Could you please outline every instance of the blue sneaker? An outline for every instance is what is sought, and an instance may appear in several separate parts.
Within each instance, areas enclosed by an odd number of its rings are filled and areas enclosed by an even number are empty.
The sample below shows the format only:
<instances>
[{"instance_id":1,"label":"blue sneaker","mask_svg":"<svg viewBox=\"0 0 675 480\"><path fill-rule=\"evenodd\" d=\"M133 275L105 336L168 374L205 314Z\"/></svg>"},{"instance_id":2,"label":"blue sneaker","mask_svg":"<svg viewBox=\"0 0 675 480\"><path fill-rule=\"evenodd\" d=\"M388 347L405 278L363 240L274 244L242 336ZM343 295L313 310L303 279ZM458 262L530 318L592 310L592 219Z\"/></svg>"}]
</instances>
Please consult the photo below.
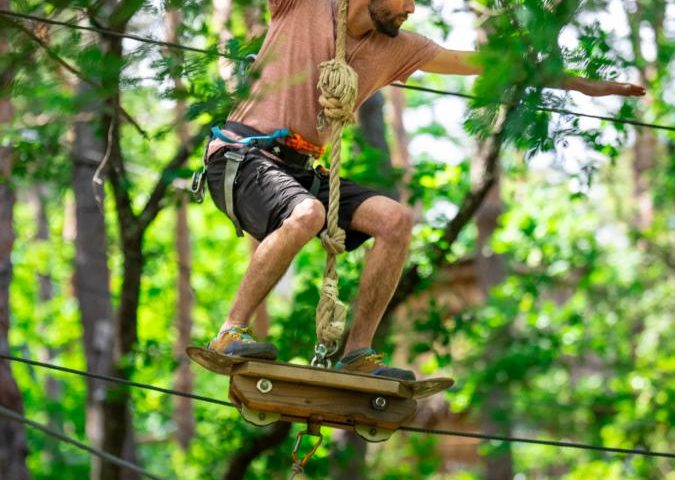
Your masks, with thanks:
<instances>
[{"instance_id":1,"label":"blue sneaker","mask_svg":"<svg viewBox=\"0 0 675 480\"><path fill-rule=\"evenodd\" d=\"M273 344L257 342L251 335L249 328L233 327L229 329L221 331L215 339L209 343L208 348L221 354L235 356L268 360L276 360L277 356L277 349Z\"/></svg>"},{"instance_id":2,"label":"blue sneaker","mask_svg":"<svg viewBox=\"0 0 675 480\"><path fill-rule=\"evenodd\" d=\"M359 373L377 376L388 377L400 380L415 381L416 379L414 372L407 370L392 367L388 367L382 362L383 354L379 354L370 348L364 348L355 350L346 355L339 361L335 364L335 369L348 373Z\"/></svg>"}]
</instances>

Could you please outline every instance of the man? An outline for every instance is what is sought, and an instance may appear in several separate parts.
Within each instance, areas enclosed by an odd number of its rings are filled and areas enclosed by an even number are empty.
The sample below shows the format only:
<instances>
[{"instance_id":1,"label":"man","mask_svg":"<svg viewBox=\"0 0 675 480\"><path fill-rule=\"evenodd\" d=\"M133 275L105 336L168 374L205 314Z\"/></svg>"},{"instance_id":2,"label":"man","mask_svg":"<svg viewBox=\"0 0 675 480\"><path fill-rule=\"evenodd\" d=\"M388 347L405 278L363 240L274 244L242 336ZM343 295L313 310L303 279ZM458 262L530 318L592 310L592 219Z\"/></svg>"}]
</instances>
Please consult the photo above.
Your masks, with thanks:
<instances>
[{"instance_id":1,"label":"man","mask_svg":"<svg viewBox=\"0 0 675 480\"><path fill-rule=\"evenodd\" d=\"M216 204L232 218L236 225L261 242L252 258L228 317L209 347L221 353L268 359L276 359L275 345L257 342L250 336L247 327L255 310L279 280L302 247L325 228L328 199L328 178L324 169L312 170L311 161L327 142L330 131L317 131L319 64L334 57L337 0L269 0L271 15L270 29L254 66L261 76L253 85L251 97L236 108L209 146L207 175L208 185ZM399 281L407 254L413 225L410 209L393 200L347 180L342 180L338 223L346 232L346 249L351 252L372 236L376 240L366 259L358 294L353 306L354 318L345 346L345 355L336 367L343 370L414 380L414 374L407 370L385 366L371 347L375 331ZM398 29L415 9L415 0L350 0L347 28L347 60L359 75L358 107L376 90L395 81L405 82L414 71L468 75L481 74L481 69L469 63L470 52L446 50L423 36ZM644 95L644 88L628 84L570 79L561 88L578 90L591 95ZM290 129L295 136L283 138L256 138L284 136L278 129ZM227 182L229 164L230 178L236 170L236 180Z\"/></svg>"}]
</instances>

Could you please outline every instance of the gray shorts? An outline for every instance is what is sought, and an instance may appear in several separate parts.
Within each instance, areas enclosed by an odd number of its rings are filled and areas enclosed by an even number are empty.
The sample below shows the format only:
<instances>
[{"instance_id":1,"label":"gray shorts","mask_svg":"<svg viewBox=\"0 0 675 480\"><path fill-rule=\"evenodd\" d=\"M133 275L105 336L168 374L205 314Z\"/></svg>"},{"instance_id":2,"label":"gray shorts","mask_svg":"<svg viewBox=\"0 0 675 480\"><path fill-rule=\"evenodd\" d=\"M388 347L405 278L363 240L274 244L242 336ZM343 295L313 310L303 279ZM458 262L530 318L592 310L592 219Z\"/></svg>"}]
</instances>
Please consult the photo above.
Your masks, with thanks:
<instances>
[{"instance_id":1,"label":"gray shorts","mask_svg":"<svg viewBox=\"0 0 675 480\"><path fill-rule=\"evenodd\" d=\"M247 154L236 175L234 186L234 212L238 219L243 230L261 241L281 226L284 220L289 217L296 206L306 199L318 199L328 211L329 185L328 175L317 170L309 170L280 163L268 158L263 154L254 150ZM383 194L346 179L341 179L338 225L346 231L346 249L351 252L371 237L363 232L349 229L355 209L368 198ZM224 155L227 151L227 147L214 153L209 160L207 171L207 181L212 198L219 209L225 211L223 203L223 178L226 162ZM319 180L319 188L316 197L309 191L316 176Z\"/></svg>"}]
</instances>

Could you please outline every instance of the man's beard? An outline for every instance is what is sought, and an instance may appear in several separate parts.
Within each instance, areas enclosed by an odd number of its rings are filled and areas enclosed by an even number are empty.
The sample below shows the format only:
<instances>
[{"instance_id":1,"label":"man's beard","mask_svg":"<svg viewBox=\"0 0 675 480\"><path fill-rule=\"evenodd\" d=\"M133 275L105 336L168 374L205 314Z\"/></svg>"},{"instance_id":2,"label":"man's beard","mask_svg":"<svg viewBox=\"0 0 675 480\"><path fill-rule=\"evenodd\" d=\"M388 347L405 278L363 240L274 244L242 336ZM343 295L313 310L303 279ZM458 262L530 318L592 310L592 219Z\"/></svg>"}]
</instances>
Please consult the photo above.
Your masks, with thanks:
<instances>
[{"instance_id":1,"label":"man's beard","mask_svg":"<svg viewBox=\"0 0 675 480\"><path fill-rule=\"evenodd\" d=\"M382 2L381 0L371 0L368 7L371 18L377 31L393 38L397 37L400 31L401 22L399 24L400 19L405 20L408 15L395 15L390 11L380 6Z\"/></svg>"}]
</instances>

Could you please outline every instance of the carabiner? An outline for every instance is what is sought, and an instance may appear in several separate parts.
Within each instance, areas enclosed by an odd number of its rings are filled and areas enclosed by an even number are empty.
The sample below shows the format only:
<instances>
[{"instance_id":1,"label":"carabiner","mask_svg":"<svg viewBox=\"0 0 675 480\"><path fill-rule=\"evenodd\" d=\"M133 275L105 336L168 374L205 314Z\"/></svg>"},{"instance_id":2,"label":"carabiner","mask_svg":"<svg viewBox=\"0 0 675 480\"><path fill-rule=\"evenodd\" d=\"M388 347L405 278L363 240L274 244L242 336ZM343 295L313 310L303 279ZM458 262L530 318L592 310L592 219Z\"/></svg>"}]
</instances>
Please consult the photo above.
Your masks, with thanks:
<instances>
[{"instance_id":1,"label":"carabiner","mask_svg":"<svg viewBox=\"0 0 675 480\"><path fill-rule=\"evenodd\" d=\"M323 437L320 432L314 433L306 430L299 433L292 453L291 458L294 464L300 465L303 469L311 458L316 452L322 443ZM311 451L304 456L300 461L298 457L298 453L302 440L305 435L318 437L318 440L313 447Z\"/></svg>"}]
</instances>

